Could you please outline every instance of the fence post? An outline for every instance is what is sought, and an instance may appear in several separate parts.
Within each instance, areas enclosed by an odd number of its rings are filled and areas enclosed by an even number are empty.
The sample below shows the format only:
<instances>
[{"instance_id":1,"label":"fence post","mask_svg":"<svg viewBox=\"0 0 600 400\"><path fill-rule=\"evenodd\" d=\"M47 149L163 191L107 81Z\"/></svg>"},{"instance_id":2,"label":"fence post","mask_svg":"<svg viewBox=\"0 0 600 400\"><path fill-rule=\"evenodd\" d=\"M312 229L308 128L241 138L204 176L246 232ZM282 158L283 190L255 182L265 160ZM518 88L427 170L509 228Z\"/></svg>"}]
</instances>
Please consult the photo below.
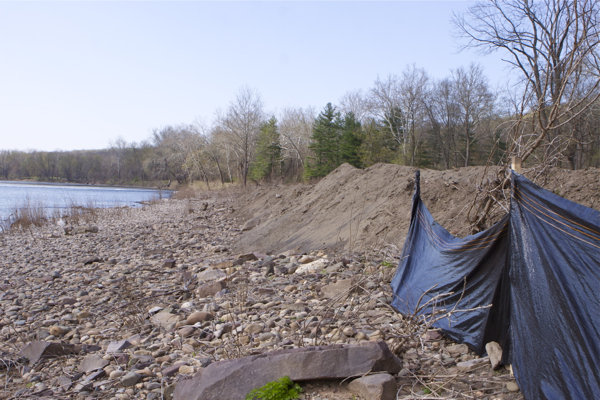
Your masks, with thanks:
<instances>
[{"instance_id":1,"label":"fence post","mask_svg":"<svg viewBox=\"0 0 600 400\"><path fill-rule=\"evenodd\" d=\"M522 166L521 162L521 158L516 156L512 156L514 157L511 157L511 169L520 174L521 174L521 166Z\"/></svg>"}]
</instances>

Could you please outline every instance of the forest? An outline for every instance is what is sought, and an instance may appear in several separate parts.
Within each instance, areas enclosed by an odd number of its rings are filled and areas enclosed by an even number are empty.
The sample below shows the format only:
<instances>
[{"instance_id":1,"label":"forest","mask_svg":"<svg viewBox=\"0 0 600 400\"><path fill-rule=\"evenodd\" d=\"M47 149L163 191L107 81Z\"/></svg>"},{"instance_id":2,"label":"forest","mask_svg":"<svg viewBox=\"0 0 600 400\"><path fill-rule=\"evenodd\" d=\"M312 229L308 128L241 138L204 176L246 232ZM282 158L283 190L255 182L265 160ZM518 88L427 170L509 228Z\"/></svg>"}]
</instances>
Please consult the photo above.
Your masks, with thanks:
<instances>
[{"instance_id":1,"label":"forest","mask_svg":"<svg viewBox=\"0 0 600 400\"><path fill-rule=\"evenodd\" d=\"M469 8L468 12L453 17L457 38L465 48L485 52L502 51L511 74L504 87L491 87L483 69L476 62L450 71L446 77L436 79L414 64L406 66L400 73L376 77L371 87L365 90L350 90L336 102L315 107L289 107L275 113L269 112L257 88L241 87L227 107L217 112L210 123L201 122L153 128L145 142L128 142L120 137L110 141L105 149L72 151L0 150L0 180L20 179L88 183L155 185L171 181L181 185L202 181L209 185L237 182L291 182L323 177L344 162L363 169L377 163L389 163L433 169L508 163L508 157L519 156L526 167L543 169L548 166L572 169L600 167L600 59L597 49L600 37L597 1L568 1L548 0L540 2L480 2Z\"/></svg>"}]
</instances>

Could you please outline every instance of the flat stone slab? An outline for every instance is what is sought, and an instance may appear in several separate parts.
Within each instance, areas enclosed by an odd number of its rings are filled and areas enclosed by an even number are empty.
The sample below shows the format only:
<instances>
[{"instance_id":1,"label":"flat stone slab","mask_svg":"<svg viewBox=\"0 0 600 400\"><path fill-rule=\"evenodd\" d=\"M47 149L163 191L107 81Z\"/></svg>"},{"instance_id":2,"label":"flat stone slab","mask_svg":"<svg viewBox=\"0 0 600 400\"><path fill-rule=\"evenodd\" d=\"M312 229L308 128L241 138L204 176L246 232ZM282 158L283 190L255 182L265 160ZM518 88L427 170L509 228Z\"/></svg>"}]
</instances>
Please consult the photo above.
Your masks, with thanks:
<instances>
[{"instance_id":1,"label":"flat stone slab","mask_svg":"<svg viewBox=\"0 0 600 400\"><path fill-rule=\"evenodd\" d=\"M243 399L254 388L288 375L294 381L300 381L320 379L340 379L352 376L363 375L369 372L387 372L393 374L399 372L403 363L391 353L385 342L378 342L367 342L356 345L341 345L306 347L287 350L278 350L258 355L213 363L202 369L191 379L179 382L174 393L173 400L206 400L220 398L232 400Z\"/></svg>"},{"instance_id":2,"label":"flat stone slab","mask_svg":"<svg viewBox=\"0 0 600 400\"><path fill-rule=\"evenodd\" d=\"M88 373L88 372L97 370L101 369L110 364L110 362L97 355L90 355L84 359L81 363L78 368L78 372Z\"/></svg>"},{"instance_id":3,"label":"flat stone slab","mask_svg":"<svg viewBox=\"0 0 600 400\"><path fill-rule=\"evenodd\" d=\"M82 346L78 345L55 343L40 341L36 341L28 344L20 351L19 355L28 359L30 366L34 365L40 358L50 358L73 354L77 354L82 350Z\"/></svg>"}]
</instances>

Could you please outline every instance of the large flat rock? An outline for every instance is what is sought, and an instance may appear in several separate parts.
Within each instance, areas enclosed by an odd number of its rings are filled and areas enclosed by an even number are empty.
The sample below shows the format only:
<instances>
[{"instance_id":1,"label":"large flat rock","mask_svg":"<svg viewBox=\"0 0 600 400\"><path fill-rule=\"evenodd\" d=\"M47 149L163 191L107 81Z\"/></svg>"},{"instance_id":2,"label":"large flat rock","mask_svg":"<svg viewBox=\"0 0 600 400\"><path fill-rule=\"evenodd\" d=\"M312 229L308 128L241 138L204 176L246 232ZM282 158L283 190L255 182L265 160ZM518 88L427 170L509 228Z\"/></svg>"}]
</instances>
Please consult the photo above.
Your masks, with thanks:
<instances>
[{"instance_id":1,"label":"large flat rock","mask_svg":"<svg viewBox=\"0 0 600 400\"><path fill-rule=\"evenodd\" d=\"M385 342L366 342L358 345L340 345L300 348L288 350L279 350L259 355L214 363L199 371L192 379L179 382L174 393L174 400L205 400L220 398L232 400L243 399L252 389L287 375L294 381L301 381L319 379L339 379L374 372L386 371L392 374L401 370L401 361L391 353Z\"/></svg>"}]
</instances>

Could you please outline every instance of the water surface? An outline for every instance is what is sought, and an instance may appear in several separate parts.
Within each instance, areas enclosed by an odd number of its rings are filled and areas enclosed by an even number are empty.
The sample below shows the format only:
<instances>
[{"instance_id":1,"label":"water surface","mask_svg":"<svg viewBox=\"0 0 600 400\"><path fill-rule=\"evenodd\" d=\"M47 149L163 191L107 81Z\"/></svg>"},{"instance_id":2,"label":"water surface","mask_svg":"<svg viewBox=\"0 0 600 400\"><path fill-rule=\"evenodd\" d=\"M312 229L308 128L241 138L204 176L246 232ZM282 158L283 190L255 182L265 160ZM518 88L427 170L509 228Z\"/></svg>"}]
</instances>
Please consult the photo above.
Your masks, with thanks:
<instances>
[{"instance_id":1,"label":"water surface","mask_svg":"<svg viewBox=\"0 0 600 400\"><path fill-rule=\"evenodd\" d=\"M25 182L0 181L0 219L4 220L8 218L16 207L21 207L28 203L32 205L42 204L50 216L55 208L65 209L73 205L96 207L100 208L122 206L139 207L141 202L161 198L171 197L173 191L161 191L150 189L96 186L73 184L39 183Z\"/></svg>"}]
</instances>

